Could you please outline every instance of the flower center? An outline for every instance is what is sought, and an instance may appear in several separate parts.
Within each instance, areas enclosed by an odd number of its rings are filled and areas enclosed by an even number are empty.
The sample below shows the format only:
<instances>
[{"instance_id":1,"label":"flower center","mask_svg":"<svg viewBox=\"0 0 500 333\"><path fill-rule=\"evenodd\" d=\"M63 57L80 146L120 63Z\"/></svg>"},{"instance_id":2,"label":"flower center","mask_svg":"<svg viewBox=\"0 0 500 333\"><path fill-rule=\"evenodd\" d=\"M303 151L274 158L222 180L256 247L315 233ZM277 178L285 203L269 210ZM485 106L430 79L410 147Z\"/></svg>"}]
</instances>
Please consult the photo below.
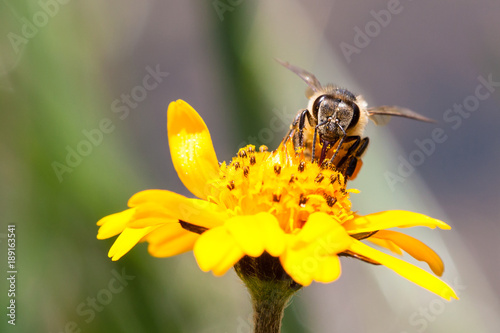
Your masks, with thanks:
<instances>
[{"instance_id":1,"label":"flower center","mask_svg":"<svg viewBox=\"0 0 500 333\"><path fill-rule=\"evenodd\" d=\"M217 194L211 199L237 215L251 215L261 212L268 212L276 216L283 230L290 233L304 225L311 213L318 212L323 212L337 217L339 224L352 217L351 206L343 175L331 167L320 167L317 163L312 163L295 151L291 144L281 145L275 152L268 152L266 146L261 146L257 153L254 145L249 145L239 150L238 155L228 164L222 162L219 178L211 184Z\"/></svg>"}]
</instances>

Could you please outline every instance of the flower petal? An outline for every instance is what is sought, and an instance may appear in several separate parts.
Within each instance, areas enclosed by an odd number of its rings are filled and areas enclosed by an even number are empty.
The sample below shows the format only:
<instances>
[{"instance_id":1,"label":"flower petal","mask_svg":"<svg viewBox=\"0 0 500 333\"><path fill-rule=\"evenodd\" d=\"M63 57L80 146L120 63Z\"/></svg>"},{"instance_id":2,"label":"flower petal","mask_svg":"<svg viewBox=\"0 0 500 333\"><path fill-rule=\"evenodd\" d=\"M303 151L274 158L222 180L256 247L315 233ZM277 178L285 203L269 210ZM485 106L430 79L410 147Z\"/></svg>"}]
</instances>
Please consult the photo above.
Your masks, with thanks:
<instances>
[{"instance_id":1,"label":"flower petal","mask_svg":"<svg viewBox=\"0 0 500 333\"><path fill-rule=\"evenodd\" d=\"M391 210L367 215L365 216L358 216L351 220L344 223L343 226L350 234L380 230L394 227L398 227L402 228L418 226L425 226L433 229L436 227L443 229L451 229L451 227L445 223L422 214L398 210Z\"/></svg>"},{"instance_id":2,"label":"flower petal","mask_svg":"<svg viewBox=\"0 0 500 333\"><path fill-rule=\"evenodd\" d=\"M224 257L219 263L212 268L213 274L216 276L222 276L241 259L244 255L238 247L231 247L226 253Z\"/></svg>"},{"instance_id":3,"label":"flower petal","mask_svg":"<svg viewBox=\"0 0 500 333\"><path fill-rule=\"evenodd\" d=\"M389 240L399 247L401 248L417 260L426 262L434 273L439 276L443 275L444 268L444 264L439 256L430 248L422 242L410 236L395 231L381 230L371 237L370 239L374 238L386 240Z\"/></svg>"},{"instance_id":4,"label":"flower petal","mask_svg":"<svg viewBox=\"0 0 500 333\"><path fill-rule=\"evenodd\" d=\"M227 221L225 225L228 231L234 238L236 242L241 248L245 254L253 257L257 257L261 255L266 251L273 256L277 257L282 254L285 249L285 234L281 228L276 217L269 213L262 212L255 215L234 217Z\"/></svg>"},{"instance_id":5,"label":"flower petal","mask_svg":"<svg viewBox=\"0 0 500 333\"><path fill-rule=\"evenodd\" d=\"M298 248L312 244L321 245L324 251L328 254L335 254L341 252L347 248L352 241L352 239L342 226L332 216L322 212L317 212L310 215L304 226L296 236L293 247Z\"/></svg>"},{"instance_id":6,"label":"flower petal","mask_svg":"<svg viewBox=\"0 0 500 333\"><path fill-rule=\"evenodd\" d=\"M173 223L162 226L149 234L146 238L146 240L149 244L148 251L152 256L159 257L168 257L184 253L193 249L194 244L199 237L199 235L183 229L179 223Z\"/></svg>"},{"instance_id":7,"label":"flower petal","mask_svg":"<svg viewBox=\"0 0 500 333\"><path fill-rule=\"evenodd\" d=\"M457 295L450 286L438 278L418 267L396 258L374 249L366 245L359 241L354 241L348 249L363 256L365 256L385 266L418 285L448 300L452 298L458 299Z\"/></svg>"},{"instance_id":8,"label":"flower petal","mask_svg":"<svg viewBox=\"0 0 500 333\"><path fill-rule=\"evenodd\" d=\"M127 224L132 218L135 213L135 209L131 208L121 212L109 215L99 220L96 225L100 226L98 232L97 239L101 239L100 240L112 237L120 233L125 229Z\"/></svg>"},{"instance_id":9,"label":"flower petal","mask_svg":"<svg viewBox=\"0 0 500 333\"><path fill-rule=\"evenodd\" d=\"M117 261L131 249L145 236L156 229L158 227L146 227L148 228L139 229L125 228L122 232L118 237L110 249L108 255L113 261Z\"/></svg>"},{"instance_id":10,"label":"flower petal","mask_svg":"<svg viewBox=\"0 0 500 333\"><path fill-rule=\"evenodd\" d=\"M131 207L137 207L139 211L136 216L136 219L150 217L167 218L171 218L184 221L207 228L211 228L217 226L222 225L228 217L227 213L214 203L203 200L187 198L177 193L165 190L146 190L137 193L130 198L128 204ZM132 223L128 226L133 227Z\"/></svg>"},{"instance_id":11,"label":"flower petal","mask_svg":"<svg viewBox=\"0 0 500 333\"><path fill-rule=\"evenodd\" d=\"M384 239L375 238L372 236L367 239L367 240L379 246L387 249L396 254L401 255L403 254L403 252L399 246L395 245L392 241Z\"/></svg>"},{"instance_id":12,"label":"flower petal","mask_svg":"<svg viewBox=\"0 0 500 333\"><path fill-rule=\"evenodd\" d=\"M284 269L294 280L296 282L304 286L308 286L314 281L325 283L331 282L337 279L340 275L341 271L339 259L337 255L321 255L319 251L317 251L318 247L310 246L297 251L289 247L288 250L279 258ZM286 235L290 238L293 238L293 235Z\"/></svg>"},{"instance_id":13,"label":"flower petal","mask_svg":"<svg viewBox=\"0 0 500 333\"><path fill-rule=\"evenodd\" d=\"M287 235L287 248L284 254L279 258L285 271L297 282L307 287L313 280L319 282L325 283L334 281L339 277L341 272L339 260L337 254L347 249L354 240L333 217L325 213L319 212L310 215L305 225L296 236L291 234Z\"/></svg>"},{"instance_id":14,"label":"flower petal","mask_svg":"<svg viewBox=\"0 0 500 333\"><path fill-rule=\"evenodd\" d=\"M335 255L331 256L325 257L325 261L321 262L314 276L314 280L318 282L325 283L329 283L335 281L339 277L341 273L341 268L339 256Z\"/></svg>"},{"instance_id":15,"label":"flower petal","mask_svg":"<svg viewBox=\"0 0 500 333\"><path fill-rule=\"evenodd\" d=\"M244 255L244 253L237 244L233 236L229 234L225 227L221 226L222 227L216 227L203 233L195 243L193 251L199 266L201 270L206 272L213 270L214 274L219 276L223 274L237 263Z\"/></svg>"},{"instance_id":16,"label":"flower petal","mask_svg":"<svg viewBox=\"0 0 500 333\"><path fill-rule=\"evenodd\" d=\"M127 225L128 228L133 228L137 229L144 228L151 226L161 225L178 224L179 224L179 220L176 219L166 218L150 217L146 217L144 218L136 219L132 219Z\"/></svg>"},{"instance_id":17,"label":"flower petal","mask_svg":"<svg viewBox=\"0 0 500 333\"><path fill-rule=\"evenodd\" d=\"M169 143L173 165L184 185L195 195L200 198L204 199L210 194L207 190L205 186L208 181L217 177L219 173L219 165L209 132L203 120L195 110L187 103L181 100L178 100L169 104L167 115L167 124Z\"/></svg>"}]
</instances>

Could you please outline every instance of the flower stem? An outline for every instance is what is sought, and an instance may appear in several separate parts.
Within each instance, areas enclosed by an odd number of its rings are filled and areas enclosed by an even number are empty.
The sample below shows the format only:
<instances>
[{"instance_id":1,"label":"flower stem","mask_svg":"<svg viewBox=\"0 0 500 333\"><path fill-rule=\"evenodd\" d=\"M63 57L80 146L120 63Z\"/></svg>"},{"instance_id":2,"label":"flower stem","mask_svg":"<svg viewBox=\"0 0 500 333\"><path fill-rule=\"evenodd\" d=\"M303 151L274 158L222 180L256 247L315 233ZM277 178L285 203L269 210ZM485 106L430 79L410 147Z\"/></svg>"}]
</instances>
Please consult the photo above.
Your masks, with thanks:
<instances>
[{"instance_id":1,"label":"flower stem","mask_svg":"<svg viewBox=\"0 0 500 333\"><path fill-rule=\"evenodd\" d=\"M275 292L281 288L276 288L275 289L270 283L257 293L252 293L252 298L254 314L254 333L279 333L281 330L281 324L285 308L293 293Z\"/></svg>"},{"instance_id":2,"label":"flower stem","mask_svg":"<svg viewBox=\"0 0 500 333\"><path fill-rule=\"evenodd\" d=\"M254 313L254 333L279 333L281 329L281 324L285 308L293 294L302 287L290 278L283 269L278 258L273 257L266 253L261 256L256 258L246 256L235 265L235 270L239 276L246 285L251 296Z\"/></svg>"}]
</instances>

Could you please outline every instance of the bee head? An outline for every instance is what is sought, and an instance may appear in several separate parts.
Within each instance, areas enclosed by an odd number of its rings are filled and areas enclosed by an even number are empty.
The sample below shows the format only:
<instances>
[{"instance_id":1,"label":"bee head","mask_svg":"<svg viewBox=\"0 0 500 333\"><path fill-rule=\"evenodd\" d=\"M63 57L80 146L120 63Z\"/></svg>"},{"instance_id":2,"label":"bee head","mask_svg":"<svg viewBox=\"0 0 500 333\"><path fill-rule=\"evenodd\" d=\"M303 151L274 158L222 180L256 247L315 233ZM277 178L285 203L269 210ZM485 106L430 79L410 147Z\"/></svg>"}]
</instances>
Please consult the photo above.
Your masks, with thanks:
<instances>
[{"instance_id":1,"label":"bee head","mask_svg":"<svg viewBox=\"0 0 500 333\"><path fill-rule=\"evenodd\" d=\"M316 98L313 104L311 112L312 116L316 119L319 132L325 140L334 141L344 134L344 132L356 125L359 119L360 113L359 108L355 102L355 97L351 98L344 98L352 96L345 96L334 94L325 94Z\"/></svg>"}]
</instances>

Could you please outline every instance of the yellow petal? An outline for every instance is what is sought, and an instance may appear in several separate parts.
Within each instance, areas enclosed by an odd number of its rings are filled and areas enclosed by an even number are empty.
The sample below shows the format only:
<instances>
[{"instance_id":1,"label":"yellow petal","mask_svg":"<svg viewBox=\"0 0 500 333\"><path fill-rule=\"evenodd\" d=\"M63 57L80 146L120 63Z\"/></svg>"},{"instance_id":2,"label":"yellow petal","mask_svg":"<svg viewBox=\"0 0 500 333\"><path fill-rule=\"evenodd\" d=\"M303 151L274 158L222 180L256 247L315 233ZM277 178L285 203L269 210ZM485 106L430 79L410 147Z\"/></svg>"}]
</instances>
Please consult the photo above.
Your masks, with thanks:
<instances>
[{"instance_id":1,"label":"yellow petal","mask_svg":"<svg viewBox=\"0 0 500 333\"><path fill-rule=\"evenodd\" d=\"M206 272L212 270L218 275L222 275L233 266L245 255L237 244L233 236L230 235L225 227L221 226L209 230L203 233L195 243L193 251L199 266L201 270Z\"/></svg>"},{"instance_id":2,"label":"yellow petal","mask_svg":"<svg viewBox=\"0 0 500 333\"><path fill-rule=\"evenodd\" d=\"M142 218L134 220L134 219L130 221L127 225L128 228L143 228L151 226L159 225L178 224L179 224L179 220L175 219L162 218L152 217L145 217L147 218Z\"/></svg>"},{"instance_id":3,"label":"yellow petal","mask_svg":"<svg viewBox=\"0 0 500 333\"><path fill-rule=\"evenodd\" d=\"M129 251L145 236L156 229L158 227L147 227L149 228L137 229L125 228L121 234L118 237L108 252L108 256L114 261L118 260Z\"/></svg>"},{"instance_id":4,"label":"yellow petal","mask_svg":"<svg viewBox=\"0 0 500 333\"><path fill-rule=\"evenodd\" d=\"M314 276L314 281L324 283L329 283L335 281L340 276L341 272L341 268L340 261L338 256L334 255L335 256L331 256L325 257L325 261L321 262Z\"/></svg>"},{"instance_id":5,"label":"yellow petal","mask_svg":"<svg viewBox=\"0 0 500 333\"><path fill-rule=\"evenodd\" d=\"M134 220L138 219L149 218L154 218L175 219L171 211L167 206L163 206L154 202L146 202L142 204L135 207L136 211L133 217Z\"/></svg>"},{"instance_id":6,"label":"yellow petal","mask_svg":"<svg viewBox=\"0 0 500 333\"><path fill-rule=\"evenodd\" d=\"M309 285L312 281L327 283L336 280L340 274L340 263L337 254L346 250L353 243L353 238L349 236L342 226L331 216L325 213L319 212L310 215L305 225L299 233L294 235L287 235L287 247L285 252L280 258L283 267L288 274L297 282L305 286Z\"/></svg>"},{"instance_id":7,"label":"yellow petal","mask_svg":"<svg viewBox=\"0 0 500 333\"><path fill-rule=\"evenodd\" d=\"M285 271L298 283L304 286L308 286L314 281L325 283L331 282L337 279L340 275L341 271L339 259L337 255L325 255L318 251L318 247L313 245L297 250L288 247L286 252L280 257L280 261ZM287 235L287 238L291 238L296 237L293 235Z\"/></svg>"},{"instance_id":8,"label":"yellow petal","mask_svg":"<svg viewBox=\"0 0 500 333\"><path fill-rule=\"evenodd\" d=\"M213 274L216 276L222 276L241 259L244 255L238 247L231 247L226 253L224 257L219 263L212 268Z\"/></svg>"},{"instance_id":9,"label":"yellow petal","mask_svg":"<svg viewBox=\"0 0 500 333\"><path fill-rule=\"evenodd\" d=\"M367 240L379 246L387 249L396 254L401 255L403 254L401 248L396 245L391 241L384 239L374 238L373 236L367 239Z\"/></svg>"},{"instance_id":10,"label":"yellow petal","mask_svg":"<svg viewBox=\"0 0 500 333\"><path fill-rule=\"evenodd\" d=\"M162 226L149 234L146 238L149 244L148 251L152 256L159 257L169 257L184 253L193 249L194 244L199 237L199 235L188 231L182 228L179 223L173 223Z\"/></svg>"},{"instance_id":11,"label":"yellow petal","mask_svg":"<svg viewBox=\"0 0 500 333\"><path fill-rule=\"evenodd\" d=\"M422 242L410 236L394 231L385 230L381 230L371 237L369 239L375 238L389 240L405 251L417 260L426 262L434 273L439 276L443 275L444 268L444 264L438 255L430 248Z\"/></svg>"},{"instance_id":12,"label":"yellow petal","mask_svg":"<svg viewBox=\"0 0 500 333\"><path fill-rule=\"evenodd\" d=\"M278 256L282 254L285 248L285 234L280 227L277 218L270 214L262 212L251 216L236 216L227 221L225 225L228 231L234 238L236 242L241 248L245 254L253 257L257 257L261 255L266 251L273 256Z\"/></svg>"},{"instance_id":13,"label":"yellow petal","mask_svg":"<svg viewBox=\"0 0 500 333\"><path fill-rule=\"evenodd\" d=\"M304 226L296 236L295 241L291 246L297 249L303 246L308 246L312 245L321 247L321 253L334 254L341 252L347 248L352 241L352 239L341 225L331 216L322 212L317 212L310 215Z\"/></svg>"},{"instance_id":14,"label":"yellow petal","mask_svg":"<svg viewBox=\"0 0 500 333\"><path fill-rule=\"evenodd\" d=\"M279 222L275 217L270 214L266 213L263 213L255 215L257 216L265 217L262 215L266 215L269 217L267 219L263 218L260 223L262 227L262 236L264 240L264 249L272 256L279 257L285 250L285 233L281 228ZM274 217L270 220L269 216Z\"/></svg>"},{"instance_id":15,"label":"yellow petal","mask_svg":"<svg viewBox=\"0 0 500 333\"><path fill-rule=\"evenodd\" d=\"M128 203L129 207L137 207L140 211L136 217L138 218L153 217L166 217L176 219L207 228L211 228L217 226L222 225L228 217L227 211L222 210L217 204L203 200L187 198L179 194L165 190L146 190L137 193L131 197Z\"/></svg>"},{"instance_id":16,"label":"yellow petal","mask_svg":"<svg viewBox=\"0 0 500 333\"><path fill-rule=\"evenodd\" d=\"M354 241L349 248L352 251L363 256L365 256L385 266L418 285L448 300L452 298L458 299L457 295L450 286L438 278L418 267L374 249L366 245L359 241Z\"/></svg>"},{"instance_id":17,"label":"yellow petal","mask_svg":"<svg viewBox=\"0 0 500 333\"><path fill-rule=\"evenodd\" d=\"M318 257L310 256L309 252L304 250L298 251L293 250L289 247L286 252L280 257L280 261L283 268L290 277L296 282L304 286L307 286L311 284L314 278L314 272L317 268L320 261L324 257ZM291 235L286 235L291 237Z\"/></svg>"},{"instance_id":18,"label":"yellow petal","mask_svg":"<svg viewBox=\"0 0 500 333\"><path fill-rule=\"evenodd\" d=\"M118 234L124 230L127 224L132 218L135 212L135 208L131 208L121 212L109 215L101 219L96 224L101 227L98 229L97 239L104 239L109 238Z\"/></svg>"},{"instance_id":19,"label":"yellow petal","mask_svg":"<svg viewBox=\"0 0 500 333\"><path fill-rule=\"evenodd\" d=\"M422 214L405 211L394 210L365 215L367 216L358 216L351 220L344 223L343 226L350 234L380 230L394 227L398 227L402 228L418 226L425 226L433 229L436 227L443 229L452 229L447 224L441 221Z\"/></svg>"},{"instance_id":20,"label":"yellow petal","mask_svg":"<svg viewBox=\"0 0 500 333\"><path fill-rule=\"evenodd\" d=\"M167 126L170 150L173 164L178 175L185 186L196 196L203 199L210 195L209 189L205 186L208 181L218 177L219 171L219 165L209 132L203 120L195 110L187 103L181 100L178 100L169 104L167 115Z\"/></svg>"}]
</instances>

